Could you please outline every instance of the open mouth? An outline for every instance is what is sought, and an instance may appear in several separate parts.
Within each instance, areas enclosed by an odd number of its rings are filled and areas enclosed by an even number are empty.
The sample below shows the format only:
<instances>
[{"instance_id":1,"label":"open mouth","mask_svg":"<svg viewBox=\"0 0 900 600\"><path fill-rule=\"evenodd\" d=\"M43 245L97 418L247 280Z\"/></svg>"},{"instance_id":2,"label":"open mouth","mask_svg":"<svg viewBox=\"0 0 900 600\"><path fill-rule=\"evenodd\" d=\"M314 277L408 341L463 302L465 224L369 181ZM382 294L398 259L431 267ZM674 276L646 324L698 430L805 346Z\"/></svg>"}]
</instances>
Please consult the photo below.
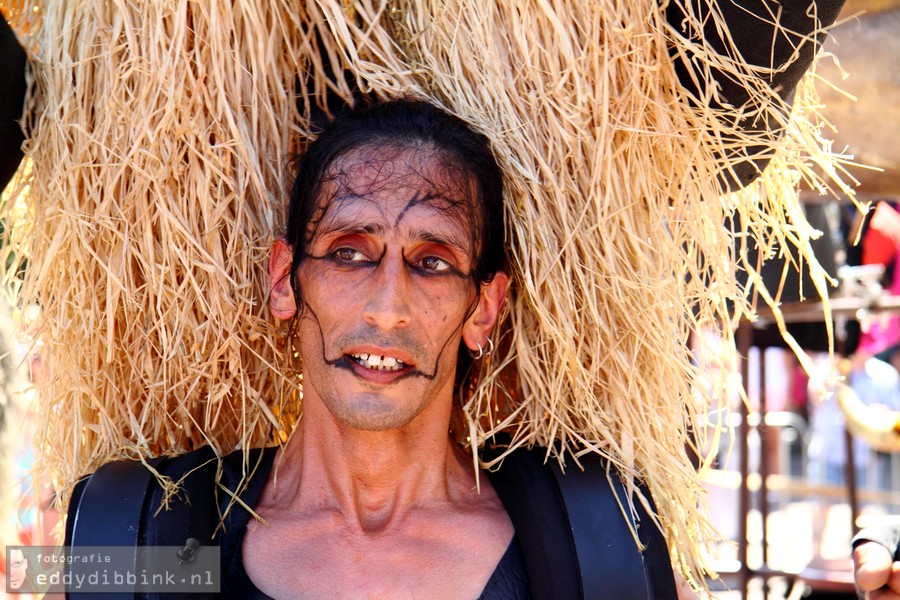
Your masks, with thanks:
<instances>
[{"instance_id":1,"label":"open mouth","mask_svg":"<svg viewBox=\"0 0 900 600\"><path fill-rule=\"evenodd\" d=\"M373 354L359 353L361 354L348 354L350 359L362 367L378 371L399 371L409 366L408 364L400 360L390 356L381 356Z\"/></svg>"}]
</instances>

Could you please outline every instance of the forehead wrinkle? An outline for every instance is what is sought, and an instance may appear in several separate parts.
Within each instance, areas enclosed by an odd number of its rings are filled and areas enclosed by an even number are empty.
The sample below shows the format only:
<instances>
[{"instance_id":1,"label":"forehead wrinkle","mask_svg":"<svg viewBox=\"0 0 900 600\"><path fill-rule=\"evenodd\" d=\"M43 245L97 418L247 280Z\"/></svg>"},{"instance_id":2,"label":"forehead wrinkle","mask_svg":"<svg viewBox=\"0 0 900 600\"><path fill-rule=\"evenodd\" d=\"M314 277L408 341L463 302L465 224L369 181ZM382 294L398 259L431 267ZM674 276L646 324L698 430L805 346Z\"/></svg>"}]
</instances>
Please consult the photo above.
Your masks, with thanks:
<instances>
[{"instance_id":1,"label":"forehead wrinkle","mask_svg":"<svg viewBox=\"0 0 900 600\"><path fill-rule=\"evenodd\" d=\"M323 234L340 232L353 233L366 233L386 235L390 229L399 233L407 238L437 243L453 247L464 253L470 252L462 223L469 220L464 208L464 203L441 194L428 194L422 197L414 195L389 227L387 209L379 199L366 194L347 193L336 197L323 209L324 213L320 219L317 231ZM453 226L436 230L426 225L418 228L405 226L404 222L413 210L418 207L423 207L431 214L443 217L452 222ZM362 201L376 207L384 221L380 222L361 218L358 213L365 208L361 205L357 211L345 208L349 202ZM427 219L427 225L437 220Z\"/></svg>"},{"instance_id":2,"label":"forehead wrinkle","mask_svg":"<svg viewBox=\"0 0 900 600\"><path fill-rule=\"evenodd\" d=\"M433 226L434 220L430 219L419 225L404 223L403 214L395 222L393 230L398 232L403 239L433 243L450 247L469 257L473 250L468 243L469 239L466 235L460 220L452 219L452 226L437 228ZM433 207L429 207L429 212L436 211L441 215L448 214ZM426 203L419 206L428 206Z\"/></svg>"},{"instance_id":3,"label":"forehead wrinkle","mask_svg":"<svg viewBox=\"0 0 900 600\"><path fill-rule=\"evenodd\" d=\"M322 218L324 220L328 218L330 213L334 210L341 210L345 204L360 202L364 202L372 205L376 207L383 216L386 212L386 208L380 200L376 198L371 194L365 194L350 192L345 193L333 196L326 206L322 209L323 213Z\"/></svg>"},{"instance_id":4,"label":"forehead wrinkle","mask_svg":"<svg viewBox=\"0 0 900 600\"><path fill-rule=\"evenodd\" d=\"M310 239L323 233L375 233L387 235L391 229L407 239L427 241L447 246L471 260L476 260L479 244L475 233L478 229L477 201L472 179L468 174L429 155L423 156L412 148L397 148L393 154L389 148L379 147L354 150L341 157L329 168L330 174L323 180L319 195L321 204L317 228L310 233ZM415 219L425 223L416 230L399 227L418 212L414 208L422 207L443 226L435 227L426 219ZM384 221L378 225L377 218L360 218L369 205L375 207ZM360 201L358 211L348 211L346 205ZM396 218L391 217L391 206L399 207ZM401 209L404 194L409 198Z\"/></svg>"}]
</instances>

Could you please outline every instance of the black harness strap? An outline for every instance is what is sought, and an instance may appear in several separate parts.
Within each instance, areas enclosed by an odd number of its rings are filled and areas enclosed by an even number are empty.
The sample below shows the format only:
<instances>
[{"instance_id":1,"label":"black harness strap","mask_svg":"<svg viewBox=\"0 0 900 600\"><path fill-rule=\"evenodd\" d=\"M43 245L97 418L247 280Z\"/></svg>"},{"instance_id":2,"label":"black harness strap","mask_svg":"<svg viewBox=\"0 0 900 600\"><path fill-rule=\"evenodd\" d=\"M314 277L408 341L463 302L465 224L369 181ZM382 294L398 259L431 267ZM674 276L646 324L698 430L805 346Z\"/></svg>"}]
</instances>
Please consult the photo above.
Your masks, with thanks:
<instances>
[{"instance_id":1,"label":"black harness strap","mask_svg":"<svg viewBox=\"0 0 900 600\"><path fill-rule=\"evenodd\" d=\"M123 546L122 552L130 552L134 573L138 572L137 557L141 517L150 484L153 479L151 472L137 461L120 461L103 465L90 477L79 482L73 495L72 504L76 509L69 509L70 521L67 525L66 544L73 546ZM105 600L130 600L134 595L125 593L102 594ZM81 599L90 598L91 594L72 594L68 597ZM79 563L68 565L70 573L77 574ZM95 565L83 565L82 568L96 569ZM156 459L149 462L155 466L160 460Z\"/></svg>"},{"instance_id":2,"label":"black harness strap","mask_svg":"<svg viewBox=\"0 0 900 600\"><path fill-rule=\"evenodd\" d=\"M564 475L556 461L548 466L559 488L578 559L580 579L585 599L614 598L624 600L651 600L652 596L643 557L629 526L636 528L634 521L623 516L622 507L628 507L627 496L623 485L614 473L609 475L598 457L580 459L584 467L583 471L574 466Z\"/></svg>"},{"instance_id":3,"label":"black harness strap","mask_svg":"<svg viewBox=\"0 0 900 600\"><path fill-rule=\"evenodd\" d=\"M184 545L189 538L197 539L203 547L212 544L212 538L218 518L216 495L216 474L218 466L218 457L208 445L196 451L168 459L159 469L160 473L181 484L179 492L168 501L167 506L160 510L164 493L163 487L157 485L150 487L141 521L139 544L150 546L171 546Z\"/></svg>"},{"instance_id":4,"label":"black harness strap","mask_svg":"<svg viewBox=\"0 0 900 600\"><path fill-rule=\"evenodd\" d=\"M524 561L533 598L544 600L569 600L583 598L576 550L572 540L570 525L562 508L563 502L553 476L543 465L542 457L535 451L519 450L506 457L499 470L487 473L490 481L501 500L514 526ZM486 450L485 457L493 453Z\"/></svg>"},{"instance_id":5,"label":"black harness strap","mask_svg":"<svg viewBox=\"0 0 900 600\"><path fill-rule=\"evenodd\" d=\"M583 471L574 467L564 475L556 462L545 466L543 449L529 450L520 449L504 458L501 469L489 473L490 480L513 522L525 562L533 597L552 600L587 599L643 600L676 598L675 587L668 550L664 538L640 504L635 505L639 521L626 520L619 503L627 507L627 496L623 485L615 475L607 477L607 463L599 457L582 457ZM636 529L646 549L642 554L634 539L629 524ZM499 454L497 448L486 450L485 457L489 459Z\"/></svg>"},{"instance_id":6,"label":"black harness strap","mask_svg":"<svg viewBox=\"0 0 900 600\"><path fill-rule=\"evenodd\" d=\"M219 462L215 453L209 446L178 457L154 459L148 462L162 474L181 484L180 492L170 499L166 508L160 509L164 491L146 467L138 461L120 461L104 465L89 477L79 482L73 492L66 532L66 545L81 546L124 546L123 551L133 555L134 572L157 572L152 564L139 562L138 546L184 546L189 538L197 539L202 546L219 545L213 537L220 520L219 509L227 507L229 495L217 489L216 476ZM221 484L237 494L243 479L242 453L237 451L223 459ZM94 597L100 600L132 600L138 596L134 593L72 594L68 597L83 600ZM257 497L267 477L254 477L245 491ZM144 593L139 596L146 600L173 597L162 593ZM251 470L263 451L251 450L249 460ZM191 594L192 600L212 598L214 594Z\"/></svg>"}]
</instances>

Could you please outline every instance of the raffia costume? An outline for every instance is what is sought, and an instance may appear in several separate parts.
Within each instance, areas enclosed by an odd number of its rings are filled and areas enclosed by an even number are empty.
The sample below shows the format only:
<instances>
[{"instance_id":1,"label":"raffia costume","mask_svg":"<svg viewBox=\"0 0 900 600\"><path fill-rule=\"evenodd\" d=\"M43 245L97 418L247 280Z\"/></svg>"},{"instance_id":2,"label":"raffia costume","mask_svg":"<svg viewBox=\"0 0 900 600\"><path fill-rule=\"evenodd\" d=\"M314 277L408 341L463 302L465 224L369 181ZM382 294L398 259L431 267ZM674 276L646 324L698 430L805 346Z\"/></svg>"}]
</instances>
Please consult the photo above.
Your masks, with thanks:
<instances>
[{"instance_id":1,"label":"raffia costume","mask_svg":"<svg viewBox=\"0 0 900 600\"><path fill-rule=\"evenodd\" d=\"M53 377L42 386L44 472L64 492L78 477L115 458L180 453L210 443L218 452L284 442L303 411L298 385L284 365L281 336L267 318L263 263L276 226L291 153L303 149L313 115L335 97L350 101L355 90L387 98L400 94L428 97L488 135L507 177L506 215L513 286L507 317L497 331L503 350L461 390L460 440L476 449L497 430L510 433L513 447L536 444L573 470L586 452L606 455L628 486L645 481L678 568L695 575L703 571L700 546L713 537L703 516L700 479L710 460L692 437L708 407L723 402L722 387L706 383L687 346L690 333L711 327L730 342L734 323L753 312L749 301L755 291L772 301L746 251L752 241L766 258L777 250L809 265L818 291L827 284L809 249L810 228L796 199L799 182L824 191L842 190L840 161L820 138L812 89L805 81L788 93L776 83L796 80L815 54L819 23L833 21L841 2L753 2L753 10L697 1L574 0L539 4L474 0L423 2L198 3L178 1L133 3L9 2L0 4L29 53L31 86L26 115L26 159L4 205L13 260L6 272L20 303L38 303L44 311L36 334L46 346ZM700 474L688 458L687 446L701 455Z\"/></svg>"}]
</instances>

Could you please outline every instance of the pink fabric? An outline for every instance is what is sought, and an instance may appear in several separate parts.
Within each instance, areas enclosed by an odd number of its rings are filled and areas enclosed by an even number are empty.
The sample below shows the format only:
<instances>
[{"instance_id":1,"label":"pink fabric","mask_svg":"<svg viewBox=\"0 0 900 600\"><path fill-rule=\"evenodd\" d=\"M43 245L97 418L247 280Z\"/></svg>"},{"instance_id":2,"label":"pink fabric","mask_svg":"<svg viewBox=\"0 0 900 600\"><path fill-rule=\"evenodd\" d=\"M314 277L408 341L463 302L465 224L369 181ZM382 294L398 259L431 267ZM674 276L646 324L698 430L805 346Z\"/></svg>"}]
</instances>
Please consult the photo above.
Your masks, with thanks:
<instances>
[{"instance_id":1,"label":"pink fabric","mask_svg":"<svg viewBox=\"0 0 900 600\"><path fill-rule=\"evenodd\" d=\"M859 345L858 352L874 355L900 343L900 316L894 315L875 315L867 331L862 332ZM900 250L895 254L893 282L886 292L893 296L900 296Z\"/></svg>"}]
</instances>

